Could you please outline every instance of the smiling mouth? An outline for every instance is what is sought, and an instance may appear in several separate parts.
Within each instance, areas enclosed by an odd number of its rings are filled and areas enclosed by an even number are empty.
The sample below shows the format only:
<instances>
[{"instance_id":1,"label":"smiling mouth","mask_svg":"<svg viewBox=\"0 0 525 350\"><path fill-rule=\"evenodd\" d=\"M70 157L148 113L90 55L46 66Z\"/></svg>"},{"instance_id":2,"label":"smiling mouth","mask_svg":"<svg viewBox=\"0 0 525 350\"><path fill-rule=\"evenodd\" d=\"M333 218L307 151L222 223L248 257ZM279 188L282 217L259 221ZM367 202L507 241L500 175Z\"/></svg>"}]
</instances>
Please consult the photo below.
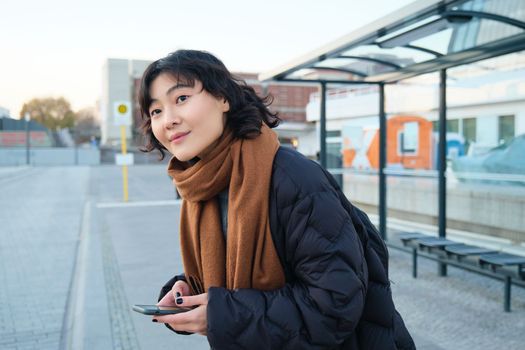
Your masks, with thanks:
<instances>
[{"instance_id":1,"label":"smiling mouth","mask_svg":"<svg viewBox=\"0 0 525 350\"><path fill-rule=\"evenodd\" d=\"M190 132L186 132L186 133L179 134L172 138L171 141L171 142L175 142L175 143L179 141L180 141L187 136Z\"/></svg>"}]
</instances>

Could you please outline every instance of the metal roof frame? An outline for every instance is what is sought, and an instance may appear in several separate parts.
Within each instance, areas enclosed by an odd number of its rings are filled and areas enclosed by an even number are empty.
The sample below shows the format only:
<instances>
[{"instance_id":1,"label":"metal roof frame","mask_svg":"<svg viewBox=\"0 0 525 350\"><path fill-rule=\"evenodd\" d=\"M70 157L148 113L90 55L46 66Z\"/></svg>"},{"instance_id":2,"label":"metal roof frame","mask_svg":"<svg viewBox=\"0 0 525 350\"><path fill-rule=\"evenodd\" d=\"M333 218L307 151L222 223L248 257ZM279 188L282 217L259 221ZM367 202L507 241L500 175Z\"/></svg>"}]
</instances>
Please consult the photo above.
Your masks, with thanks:
<instances>
[{"instance_id":1,"label":"metal roof frame","mask_svg":"<svg viewBox=\"0 0 525 350\"><path fill-rule=\"evenodd\" d=\"M395 12L303 56L271 71L259 74L259 80L298 81L312 82L319 81L324 81L328 83L346 83L350 84L363 81L373 84L384 83L392 83L415 76L461 65L472 63L481 60L525 49L525 23L521 21L501 15L479 11L458 10L456 7L470 0L419 0L402 8ZM364 45L375 45L383 48L402 47L432 54L436 58L402 67L397 67L391 72L372 76L358 71L354 72L354 76L363 78L362 80L328 79L310 80L287 76L302 69L330 69L342 71L345 67L317 66L328 59L335 59L348 58L345 54L348 50ZM468 49L448 54L442 54L431 49L410 45L410 39L423 37L448 26L452 26L470 21L475 18L497 21L524 30L524 32ZM371 61L378 58L363 56L351 56L357 60L366 60ZM352 73L350 68L347 73ZM387 40L383 38L390 36Z\"/></svg>"},{"instance_id":2,"label":"metal roof frame","mask_svg":"<svg viewBox=\"0 0 525 350\"><path fill-rule=\"evenodd\" d=\"M447 69L514 52L525 50L525 22L504 16L486 12L458 9L461 5L473 0L420 0L406 6L395 12L280 67L259 75L261 81L269 80L299 83L320 83L320 164L326 168L326 94L327 84L369 84L378 85L379 93L379 232L386 240L386 193L387 189L385 168L387 164L386 151L387 120L385 109L385 84L395 83L401 80L432 72L439 72L439 135L438 158L438 233L440 237L446 237L446 112ZM448 28L466 23L473 19L485 19L500 22L524 30L522 32L455 52L443 54L433 49L411 44L416 40ZM362 45L375 45L381 48L401 47L429 54L434 57L424 61L403 66L374 57L355 55L351 55L346 52ZM327 59L351 59L371 62L395 69L389 72L372 75L343 66L318 65ZM303 69L340 71L362 79L326 78L303 79L290 75ZM446 265L438 263L438 273L443 276L447 273Z\"/></svg>"}]
</instances>

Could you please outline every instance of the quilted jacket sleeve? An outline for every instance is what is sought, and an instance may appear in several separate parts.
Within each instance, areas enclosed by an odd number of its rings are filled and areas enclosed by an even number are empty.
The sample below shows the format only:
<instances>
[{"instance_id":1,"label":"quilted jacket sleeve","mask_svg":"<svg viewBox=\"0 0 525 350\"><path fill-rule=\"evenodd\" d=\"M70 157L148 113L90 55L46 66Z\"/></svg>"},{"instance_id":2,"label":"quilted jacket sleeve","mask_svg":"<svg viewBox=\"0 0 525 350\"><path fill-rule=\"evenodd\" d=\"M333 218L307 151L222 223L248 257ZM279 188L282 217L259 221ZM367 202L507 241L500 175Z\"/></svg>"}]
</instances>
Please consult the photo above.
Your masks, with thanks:
<instances>
[{"instance_id":1,"label":"quilted jacket sleeve","mask_svg":"<svg viewBox=\"0 0 525 350\"><path fill-rule=\"evenodd\" d=\"M228 290L224 288L210 288L208 296L208 341L213 349L319 349L336 348L353 333L363 310L367 284L367 268L361 245L350 218L342 206L335 191L327 190L299 196L282 205L279 220L285 235L286 262L294 278L281 289L270 291L248 289Z\"/></svg>"}]
</instances>

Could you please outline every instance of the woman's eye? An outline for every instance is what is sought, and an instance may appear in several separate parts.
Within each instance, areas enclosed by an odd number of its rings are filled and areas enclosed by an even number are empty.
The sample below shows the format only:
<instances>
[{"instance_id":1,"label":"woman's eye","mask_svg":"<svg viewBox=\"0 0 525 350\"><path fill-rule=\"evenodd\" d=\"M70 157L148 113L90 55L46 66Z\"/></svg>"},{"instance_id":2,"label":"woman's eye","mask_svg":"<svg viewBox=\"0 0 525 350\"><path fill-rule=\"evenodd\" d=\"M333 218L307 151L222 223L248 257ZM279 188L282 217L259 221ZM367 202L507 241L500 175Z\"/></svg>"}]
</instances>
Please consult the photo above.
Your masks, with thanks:
<instances>
[{"instance_id":1,"label":"woman's eye","mask_svg":"<svg viewBox=\"0 0 525 350\"><path fill-rule=\"evenodd\" d=\"M152 116L152 117L160 113L162 111L159 109L154 109L150 112L150 116Z\"/></svg>"},{"instance_id":2,"label":"woman's eye","mask_svg":"<svg viewBox=\"0 0 525 350\"><path fill-rule=\"evenodd\" d=\"M176 103L181 103L185 101L190 97L186 95L182 95L180 96L176 99Z\"/></svg>"}]
</instances>

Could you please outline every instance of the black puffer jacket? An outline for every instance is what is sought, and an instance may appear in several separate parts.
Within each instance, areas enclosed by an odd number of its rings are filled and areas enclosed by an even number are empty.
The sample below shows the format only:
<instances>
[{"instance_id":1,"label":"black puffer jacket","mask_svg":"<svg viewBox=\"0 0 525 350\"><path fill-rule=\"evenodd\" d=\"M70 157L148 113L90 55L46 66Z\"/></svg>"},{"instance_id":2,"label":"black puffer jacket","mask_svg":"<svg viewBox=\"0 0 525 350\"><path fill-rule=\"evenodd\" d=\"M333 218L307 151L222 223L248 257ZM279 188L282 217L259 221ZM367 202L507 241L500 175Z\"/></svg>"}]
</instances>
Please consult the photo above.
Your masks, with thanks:
<instances>
[{"instance_id":1,"label":"black puffer jacket","mask_svg":"<svg viewBox=\"0 0 525 350\"><path fill-rule=\"evenodd\" d=\"M286 274L286 284L282 289L271 291L261 291L250 289L228 290L224 288L210 288L208 295L208 341L213 349L375 349L382 350L416 348L401 318L393 304L388 276L388 252L376 229L365 214L349 203L332 177L317 164L292 150L280 147L274 161L270 199L270 224L275 245ZM179 277L175 277L162 289L161 296L165 294Z\"/></svg>"}]
</instances>

